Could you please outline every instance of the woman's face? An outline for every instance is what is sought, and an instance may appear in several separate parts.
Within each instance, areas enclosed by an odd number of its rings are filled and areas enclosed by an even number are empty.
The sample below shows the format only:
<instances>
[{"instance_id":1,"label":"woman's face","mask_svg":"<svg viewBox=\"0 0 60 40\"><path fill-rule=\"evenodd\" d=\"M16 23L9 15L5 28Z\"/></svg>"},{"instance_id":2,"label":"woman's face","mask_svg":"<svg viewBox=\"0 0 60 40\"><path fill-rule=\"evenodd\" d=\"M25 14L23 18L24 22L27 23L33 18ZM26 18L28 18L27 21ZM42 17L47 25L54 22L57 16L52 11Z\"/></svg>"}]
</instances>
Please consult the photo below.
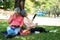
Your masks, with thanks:
<instances>
[{"instance_id":1,"label":"woman's face","mask_svg":"<svg viewBox=\"0 0 60 40\"><path fill-rule=\"evenodd\" d=\"M17 16L21 14L19 13L15 13Z\"/></svg>"}]
</instances>

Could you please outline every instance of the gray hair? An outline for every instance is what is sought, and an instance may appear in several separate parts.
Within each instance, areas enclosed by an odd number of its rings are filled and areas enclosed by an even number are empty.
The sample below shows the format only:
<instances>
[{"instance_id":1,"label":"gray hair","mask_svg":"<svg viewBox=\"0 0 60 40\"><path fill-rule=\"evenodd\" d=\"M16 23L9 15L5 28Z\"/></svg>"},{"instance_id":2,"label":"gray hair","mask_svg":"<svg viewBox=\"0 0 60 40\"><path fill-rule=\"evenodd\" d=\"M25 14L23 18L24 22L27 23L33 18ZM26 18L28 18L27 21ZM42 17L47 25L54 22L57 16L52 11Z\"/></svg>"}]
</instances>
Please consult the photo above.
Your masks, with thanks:
<instances>
[{"instance_id":1,"label":"gray hair","mask_svg":"<svg viewBox=\"0 0 60 40\"><path fill-rule=\"evenodd\" d=\"M14 9L15 14L16 13L20 13L20 11L21 11L19 7L18 7Z\"/></svg>"}]
</instances>

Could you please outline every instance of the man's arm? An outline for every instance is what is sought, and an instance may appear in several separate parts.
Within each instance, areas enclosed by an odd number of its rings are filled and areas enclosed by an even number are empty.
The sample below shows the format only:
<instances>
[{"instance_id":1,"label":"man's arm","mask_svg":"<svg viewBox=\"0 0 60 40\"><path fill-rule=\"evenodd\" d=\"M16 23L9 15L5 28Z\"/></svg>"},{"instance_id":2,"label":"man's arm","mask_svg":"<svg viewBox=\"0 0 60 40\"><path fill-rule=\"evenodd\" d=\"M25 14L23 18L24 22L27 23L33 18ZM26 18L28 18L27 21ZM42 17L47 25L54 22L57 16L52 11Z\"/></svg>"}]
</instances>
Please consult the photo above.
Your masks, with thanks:
<instances>
[{"instance_id":1,"label":"man's arm","mask_svg":"<svg viewBox=\"0 0 60 40\"><path fill-rule=\"evenodd\" d=\"M21 19L20 26L21 28L24 24L24 19Z\"/></svg>"}]
</instances>

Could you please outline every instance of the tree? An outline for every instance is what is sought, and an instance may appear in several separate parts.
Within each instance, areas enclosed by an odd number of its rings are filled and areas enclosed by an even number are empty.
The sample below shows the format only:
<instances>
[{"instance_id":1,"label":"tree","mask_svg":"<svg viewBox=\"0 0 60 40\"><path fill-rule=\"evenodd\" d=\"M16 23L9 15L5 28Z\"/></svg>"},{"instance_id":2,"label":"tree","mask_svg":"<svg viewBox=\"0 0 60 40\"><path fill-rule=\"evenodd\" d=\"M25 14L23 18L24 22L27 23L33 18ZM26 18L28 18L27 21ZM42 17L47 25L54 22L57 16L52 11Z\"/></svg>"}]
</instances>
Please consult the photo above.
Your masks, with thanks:
<instances>
[{"instance_id":1,"label":"tree","mask_svg":"<svg viewBox=\"0 0 60 40\"><path fill-rule=\"evenodd\" d=\"M26 0L15 0L15 8L18 7L21 9L24 9L25 1Z\"/></svg>"},{"instance_id":2,"label":"tree","mask_svg":"<svg viewBox=\"0 0 60 40\"><path fill-rule=\"evenodd\" d=\"M3 0L1 1L0 2L0 7L1 7L6 10L9 9L13 9L14 7L14 0Z\"/></svg>"}]
</instances>

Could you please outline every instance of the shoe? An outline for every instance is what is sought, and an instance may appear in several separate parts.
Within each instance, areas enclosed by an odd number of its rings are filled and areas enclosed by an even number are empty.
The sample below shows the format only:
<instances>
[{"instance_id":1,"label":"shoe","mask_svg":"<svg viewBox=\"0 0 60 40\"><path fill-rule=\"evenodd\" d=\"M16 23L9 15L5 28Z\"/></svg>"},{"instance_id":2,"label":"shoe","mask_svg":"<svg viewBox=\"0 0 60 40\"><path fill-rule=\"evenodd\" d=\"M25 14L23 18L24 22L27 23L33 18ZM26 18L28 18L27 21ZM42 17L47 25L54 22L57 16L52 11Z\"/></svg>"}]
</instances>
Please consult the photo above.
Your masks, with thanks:
<instances>
[{"instance_id":1,"label":"shoe","mask_svg":"<svg viewBox=\"0 0 60 40\"><path fill-rule=\"evenodd\" d=\"M13 38L15 36L11 35L5 35L6 38Z\"/></svg>"},{"instance_id":2,"label":"shoe","mask_svg":"<svg viewBox=\"0 0 60 40\"><path fill-rule=\"evenodd\" d=\"M57 30L50 30L52 31L48 31L51 32L57 32Z\"/></svg>"}]
</instances>

